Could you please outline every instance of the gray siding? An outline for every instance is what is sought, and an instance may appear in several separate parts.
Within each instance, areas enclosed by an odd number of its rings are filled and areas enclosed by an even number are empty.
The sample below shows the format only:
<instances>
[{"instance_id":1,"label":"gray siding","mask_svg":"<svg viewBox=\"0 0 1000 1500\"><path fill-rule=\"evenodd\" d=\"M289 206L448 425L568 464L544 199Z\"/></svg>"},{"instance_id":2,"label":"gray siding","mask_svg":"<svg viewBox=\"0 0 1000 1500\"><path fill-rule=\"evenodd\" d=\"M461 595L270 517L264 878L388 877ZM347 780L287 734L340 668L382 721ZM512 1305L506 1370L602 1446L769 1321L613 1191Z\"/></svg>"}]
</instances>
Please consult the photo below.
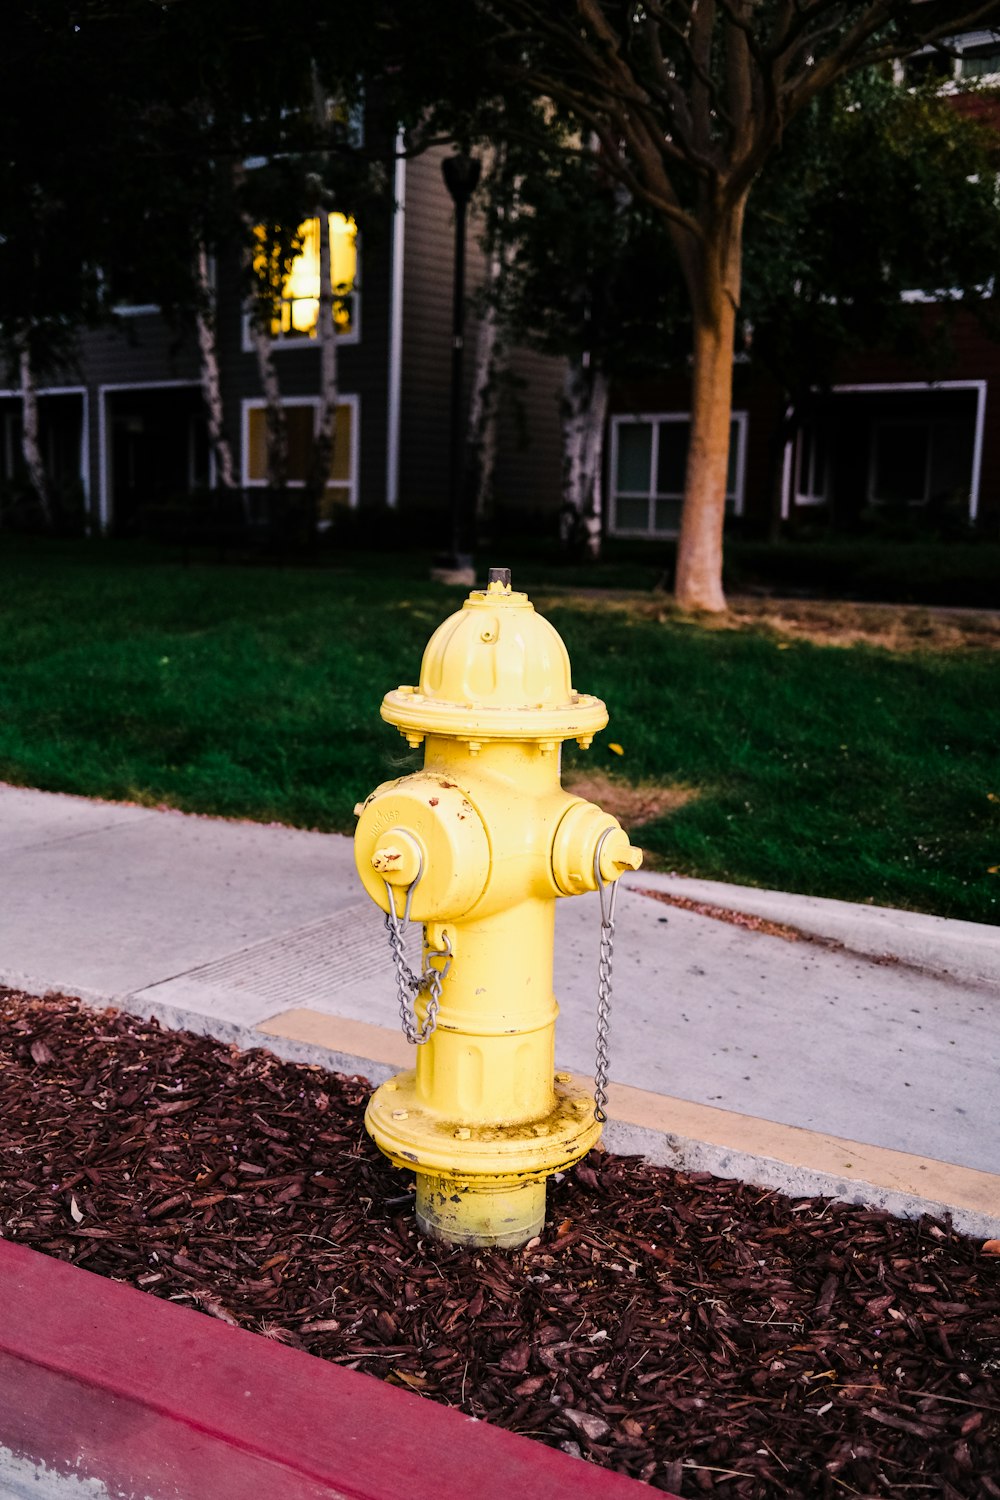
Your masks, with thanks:
<instances>
[{"instance_id":1,"label":"gray siding","mask_svg":"<svg viewBox=\"0 0 1000 1500\"><path fill-rule=\"evenodd\" d=\"M510 368L517 384L505 396L499 415L498 450L494 486L494 499L497 511L550 512L558 510L561 500L561 465L560 400L564 371L564 360L521 348L514 351Z\"/></svg>"},{"instance_id":2,"label":"gray siding","mask_svg":"<svg viewBox=\"0 0 1000 1500\"><path fill-rule=\"evenodd\" d=\"M399 503L404 507L447 509L449 501L449 418L454 225L453 205L442 180L440 164L447 151L438 147L408 162L406 172ZM467 256L467 289L482 279L482 262L470 216ZM470 318L466 342L467 351L474 349L474 326Z\"/></svg>"},{"instance_id":3,"label":"gray siding","mask_svg":"<svg viewBox=\"0 0 1000 1500\"><path fill-rule=\"evenodd\" d=\"M442 179L440 163L448 151L439 147L407 163L400 496L402 505L445 509L448 505L449 417L454 220L453 207ZM501 409L495 492L497 507L527 510L559 508L561 484L559 397L564 363L520 348L511 359L516 388L505 394ZM477 239L481 228L474 214L470 214L467 242L467 295L471 305L467 320L465 375L468 389L476 343L475 291L485 276L485 261Z\"/></svg>"}]
</instances>

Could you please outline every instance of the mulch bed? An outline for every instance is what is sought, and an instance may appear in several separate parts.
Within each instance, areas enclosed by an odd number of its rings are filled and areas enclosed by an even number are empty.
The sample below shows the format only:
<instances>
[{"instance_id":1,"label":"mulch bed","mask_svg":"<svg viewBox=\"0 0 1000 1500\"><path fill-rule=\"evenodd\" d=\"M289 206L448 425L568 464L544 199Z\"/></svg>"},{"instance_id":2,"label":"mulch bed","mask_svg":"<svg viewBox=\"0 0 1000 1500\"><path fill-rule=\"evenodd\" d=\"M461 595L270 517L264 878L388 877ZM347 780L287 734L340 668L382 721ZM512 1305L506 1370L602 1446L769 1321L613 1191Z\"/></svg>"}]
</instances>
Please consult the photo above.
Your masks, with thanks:
<instances>
[{"instance_id":1,"label":"mulch bed","mask_svg":"<svg viewBox=\"0 0 1000 1500\"><path fill-rule=\"evenodd\" d=\"M1000 1500L1000 1260L938 1222L900 1222L881 1212L800 1199L598 1152L550 1186L548 1227L524 1252L448 1251L416 1234L408 1179L379 1156L362 1129L367 1082L235 1049L116 1012L90 1010L67 998L0 993L0 1231L9 1238L351 1368L357 1368L684 1497L940 1496L945 1500Z\"/></svg>"}]
</instances>

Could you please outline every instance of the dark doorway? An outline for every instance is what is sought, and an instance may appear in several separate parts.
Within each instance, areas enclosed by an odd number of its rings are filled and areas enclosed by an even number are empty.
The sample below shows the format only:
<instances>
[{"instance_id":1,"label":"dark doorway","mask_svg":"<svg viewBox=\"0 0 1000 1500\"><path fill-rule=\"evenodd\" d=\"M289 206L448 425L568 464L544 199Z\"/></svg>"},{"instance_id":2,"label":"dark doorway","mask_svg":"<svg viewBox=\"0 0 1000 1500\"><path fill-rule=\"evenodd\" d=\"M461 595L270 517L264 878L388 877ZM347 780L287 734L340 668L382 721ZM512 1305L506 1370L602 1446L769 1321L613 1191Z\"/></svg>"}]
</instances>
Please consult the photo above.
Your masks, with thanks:
<instances>
[{"instance_id":1,"label":"dark doorway","mask_svg":"<svg viewBox=\"0 0 1000 1500\"><path fill-rule=\"evenodd\" d=\"M160 509L209 483L209 450L200 392L197 386L173 388L131 389L107 393L108 454L111 525L116 534L127 535L142 529L144 517L149 510Z\"/></svg>"}]
</instances>

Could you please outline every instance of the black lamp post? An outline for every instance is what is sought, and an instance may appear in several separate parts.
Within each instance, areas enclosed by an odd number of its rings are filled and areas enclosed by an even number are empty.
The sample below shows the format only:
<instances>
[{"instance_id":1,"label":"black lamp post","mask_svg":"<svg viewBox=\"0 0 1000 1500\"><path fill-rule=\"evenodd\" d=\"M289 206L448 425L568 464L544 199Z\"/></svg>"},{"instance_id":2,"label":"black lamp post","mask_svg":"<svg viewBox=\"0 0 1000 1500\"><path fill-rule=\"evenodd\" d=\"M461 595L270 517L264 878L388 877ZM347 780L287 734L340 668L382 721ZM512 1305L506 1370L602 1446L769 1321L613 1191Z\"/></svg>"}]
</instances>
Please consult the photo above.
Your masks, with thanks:
<instances>
[{"instance_id":1,"label":"black lamp post","mask_svg":"<svg viewBox=\"0 0 1000 1500\"><path fill-rule=\"evenodd\" d=\"M464 492L465 433L463 423L463 367L465 312L465 249L467 205L480 179L481 162L462 151L442 160L443 179L455 206L455 227L450 414L450 490L451 552L446 564L450 571L468 573L472 570L473 521L468 497Z\"/></svg>"}]
</instances>

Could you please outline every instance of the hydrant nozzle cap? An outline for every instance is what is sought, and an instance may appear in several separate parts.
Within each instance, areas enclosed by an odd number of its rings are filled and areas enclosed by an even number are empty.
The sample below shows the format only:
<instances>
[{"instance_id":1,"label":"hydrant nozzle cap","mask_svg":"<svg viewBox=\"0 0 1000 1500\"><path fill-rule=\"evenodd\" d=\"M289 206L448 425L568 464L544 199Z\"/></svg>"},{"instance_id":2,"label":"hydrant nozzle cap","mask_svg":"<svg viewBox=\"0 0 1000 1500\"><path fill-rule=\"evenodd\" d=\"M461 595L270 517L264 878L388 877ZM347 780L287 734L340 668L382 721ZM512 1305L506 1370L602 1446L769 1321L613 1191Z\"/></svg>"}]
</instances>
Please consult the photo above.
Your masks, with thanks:
<instances>
[{"instance_id":1,"label":"hydrant nozzle cap","mask_svg":"<svg viewBox=\"0 0 1000 1500\"><path fill-rule=\"evenodd\" d=\"M433 734L478 740L505 739L549 741L589 737L607 725L607 713L603 701L574 691L568 654L559 633L537 612L526 594L511 590L509 569L492 569L486 590L473 590L460 609L443 622L433 634L424 651L418 688L404 687L385 695L381 716L405 733Z\"/></svg>"}]
</instances>

